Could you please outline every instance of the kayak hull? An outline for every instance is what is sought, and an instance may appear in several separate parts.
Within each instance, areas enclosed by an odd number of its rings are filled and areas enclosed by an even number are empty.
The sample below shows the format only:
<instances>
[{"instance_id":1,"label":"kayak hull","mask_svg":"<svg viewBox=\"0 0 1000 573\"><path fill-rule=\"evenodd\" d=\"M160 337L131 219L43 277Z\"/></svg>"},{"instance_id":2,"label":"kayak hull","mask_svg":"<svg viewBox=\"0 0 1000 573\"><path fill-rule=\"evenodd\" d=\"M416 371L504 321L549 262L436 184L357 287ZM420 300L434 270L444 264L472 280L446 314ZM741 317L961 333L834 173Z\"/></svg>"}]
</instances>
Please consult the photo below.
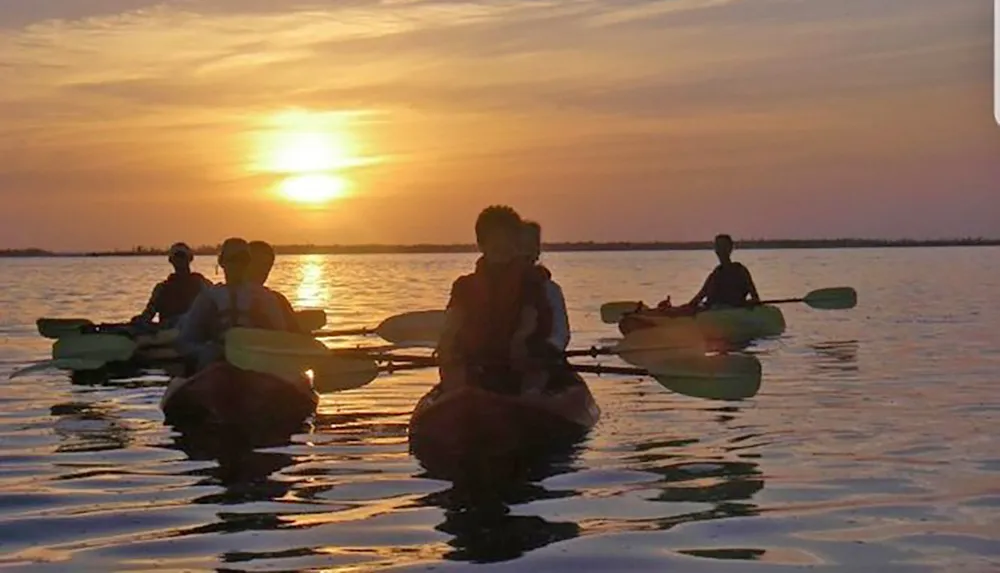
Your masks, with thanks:
<instances>
[{"instance_id":1,"label":"kayak hull","mask_svg":"<svg viewBox=\"0 0 1000 573\"><path fill-rule=\"evenodd\" d=\"M637 330L647 328L665 328L676 329L680 333L710 341L734 343L748 342L754 339L778 336L785 331L786 324L782 311L775 305L763 305L754 307L738 308L727 308L704 310L692 315L689 311L678 308L668 309L649 309L625 315L619 323L619 330L624 335Z\"/></svg>"},{"instance_id":2,"label":"kayak hull","mask_svg":"<svg viewBox=\"0 0 1000 573\"><path fill-rule=\"evenodd\" d=\"M233 427L249 426L273 428L297 427L315 412L319 399L307 377L291 381L267 374L243 370L224 362L217 362L188 378L174 378L167 387L160 404L168 424L179 426L210 426Z\"/></svg>"},{"instance_id":3,"label":"kayak hull","mask_svg":"<svg viewBox=\"0 0 1000 573\"><path fill-rule=\"evenodd\" d=\"M498 471L515 471L514 459L522 460L532 456L571 447L586 435L600 418L600 409L586 384L577 377L578 381L559 391L511 395L495 393L475 386L464 386L446 390L438 385L420 399L413 412L409 427L410 450L429 471L449 479L456 479L469 473L471 465L499 479Z\"/></svg>"}]
</instances>

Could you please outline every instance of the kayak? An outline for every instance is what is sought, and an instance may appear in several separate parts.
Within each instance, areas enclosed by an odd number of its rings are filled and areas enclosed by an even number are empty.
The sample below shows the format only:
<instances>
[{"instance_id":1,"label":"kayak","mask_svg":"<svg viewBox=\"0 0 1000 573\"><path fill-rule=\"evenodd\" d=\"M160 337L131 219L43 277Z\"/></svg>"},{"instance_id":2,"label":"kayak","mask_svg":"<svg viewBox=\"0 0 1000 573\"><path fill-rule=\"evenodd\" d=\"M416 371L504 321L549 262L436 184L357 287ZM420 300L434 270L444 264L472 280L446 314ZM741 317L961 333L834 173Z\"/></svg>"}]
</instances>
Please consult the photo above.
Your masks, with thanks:
<instances>
[{"instance_id":1,"label":"kayak","mask_svg":"<svg viewBox=\"0 0 1000 573\"><path fill-rule=\"evenodd\" d=\"M573 373L575 381L558 390L516 395L502 394L471 385L446 390L439 384L421 398L415 407L409 425L410 449L430 471L440 473L453 473L471 458L501 458L550 450L554 447L573 444L584 436L599 420L600 410L587 385L577 374Z\"/></svg>"},{"instance_id":2,"label":"kayak","mask_svg":"<svg viewBox=\"0 0 1000 573\"><path fill-rule=\"evenodd\" d=\"M212 426L231 427L248 426L272 428L298 426L315 412L319 399L308 377L304 375L293 381L272 375L240 369L226 362L216 362L190 377L172 379L159 403L168 424L180 426Z\"/></svg>"},{"instance_id":3,"label":"kayak","mask_svg":"<svg viewBox=\"0 0 1000 573\"><path fill-rule=\"evenodd\" d=\"M681 331L690 330L693 336L697 336L705 340L732 343L746 342L758 338L777 336L783 333L786 325L782 311L777 306L769 305L737 308L720 308L699 311L693 314L689 308L679 307L660 309L645 309L625 315L619 323L619 330L624 335L643 328L675 328Z\"/></svg>"}]
</instances>

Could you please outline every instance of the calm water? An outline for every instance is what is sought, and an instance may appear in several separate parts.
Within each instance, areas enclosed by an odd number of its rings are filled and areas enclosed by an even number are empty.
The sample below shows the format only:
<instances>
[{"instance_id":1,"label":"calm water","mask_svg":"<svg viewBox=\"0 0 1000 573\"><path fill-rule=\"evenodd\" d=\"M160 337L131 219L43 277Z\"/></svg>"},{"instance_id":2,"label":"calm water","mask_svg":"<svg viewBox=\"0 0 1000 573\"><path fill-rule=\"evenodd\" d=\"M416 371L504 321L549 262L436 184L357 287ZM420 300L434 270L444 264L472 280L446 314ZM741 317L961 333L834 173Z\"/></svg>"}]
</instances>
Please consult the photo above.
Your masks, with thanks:
<instances>
[{"instance_id":1,"label":"calm water","mask_svg":"<svg viewBox=\"0 0 1000 573\"><path fill-rule=\"evenodd\" d=\"M464 511L449 483L424 477L419 463L407 453L406 424L415 401L434 383L433 370L386 375L364 389L325 396L311 430L264 450L205 452L163 425L158 399L166 380L155 376L106 386L72 385L64 373L53 372L7 381L6 374L24 363L49 357L50 343L33 330L36 317L81 315L100 320L121 320L140 310L149 289L168 270L161 259L0 260L0 566L45 571L172 570L287 571L448 570L471 567L517 571L770 571L801 567L816 571L1000 571L1000 304L1000 249L957 249L743 252L765 297L799 296L816 287L850 285L859 289L860 305L852 311L815 311L801 305L786 306L787 334L752 347L764 365L761 393L745 402L712 402L673 394L650 379L588 377L604 417L573 457L506 494L508 513ZM324 307L332 326L370 326L396 312L443 306L451 280L471 267L472 255L280 258L271 281L299 307ZM690 297L713 264L710 253L549 254L545 257L568 297L577 348L617 335L614 327L601 324L596 312L602 301L673 293L675 302ZM195 265L211 277L214 265L204 258Z\"/></svg>"}]
</instances>

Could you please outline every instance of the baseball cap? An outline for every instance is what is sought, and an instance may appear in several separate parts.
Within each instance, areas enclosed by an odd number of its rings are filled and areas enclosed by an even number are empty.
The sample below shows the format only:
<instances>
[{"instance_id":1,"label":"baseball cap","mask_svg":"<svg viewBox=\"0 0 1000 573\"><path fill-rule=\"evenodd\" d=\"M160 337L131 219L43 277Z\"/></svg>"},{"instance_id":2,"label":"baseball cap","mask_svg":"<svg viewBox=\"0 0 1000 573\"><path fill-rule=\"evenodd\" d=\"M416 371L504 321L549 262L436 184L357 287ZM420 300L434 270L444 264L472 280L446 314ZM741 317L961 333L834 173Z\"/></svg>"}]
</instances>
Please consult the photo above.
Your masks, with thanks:
<instances>
[{"instance_id":1,"label":"baseball cap","mask_svg":"<svg viewBox=\"0 0 1000 573\"><path fill-rule=\"evenodd\" d=\"M172 245L171 246L168 251L168 256L171 258L181 255L192 258L194 254L192 249L185 243L179 242Z\"/></svg>"}]
</instances>

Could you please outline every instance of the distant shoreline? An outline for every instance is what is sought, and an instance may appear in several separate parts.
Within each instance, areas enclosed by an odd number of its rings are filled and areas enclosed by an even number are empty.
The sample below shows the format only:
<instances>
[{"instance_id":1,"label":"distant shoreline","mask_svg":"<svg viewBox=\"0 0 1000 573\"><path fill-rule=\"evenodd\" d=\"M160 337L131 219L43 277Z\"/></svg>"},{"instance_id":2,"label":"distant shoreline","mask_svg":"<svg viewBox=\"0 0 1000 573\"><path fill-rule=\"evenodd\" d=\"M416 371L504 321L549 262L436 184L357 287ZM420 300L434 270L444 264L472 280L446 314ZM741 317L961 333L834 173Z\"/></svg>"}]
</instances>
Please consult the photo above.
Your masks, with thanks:
<instances>
[{"instance_id":1,"label":"distant shoreline","mask_svg":"<svg viewBox=\"0 0 1000 573\"><path fill-rule=\"evenodd\" d=\"M1000 239L967 238L963 239L919 240L837 239L779 240L738 240L737 247L741 250L894 248L937 247L1000 246ZM301 255L324 254L348 255L353 254L419 254L472 253L477 251L474 244L373 245L275 245L275 251L280 255ZM713 247L710 241L694 242L568 242L546 243L542 249L547 252L611 252L634 251L677 251L708 250ZM138 247L125 251L59 252L33 248L0 250L0 258L31 257L107 257L166 256L166 249L155 247ZM214 255L219 247L214 245L206 245L195 248L197 255Z\"/></svg>"}]
</instances>

